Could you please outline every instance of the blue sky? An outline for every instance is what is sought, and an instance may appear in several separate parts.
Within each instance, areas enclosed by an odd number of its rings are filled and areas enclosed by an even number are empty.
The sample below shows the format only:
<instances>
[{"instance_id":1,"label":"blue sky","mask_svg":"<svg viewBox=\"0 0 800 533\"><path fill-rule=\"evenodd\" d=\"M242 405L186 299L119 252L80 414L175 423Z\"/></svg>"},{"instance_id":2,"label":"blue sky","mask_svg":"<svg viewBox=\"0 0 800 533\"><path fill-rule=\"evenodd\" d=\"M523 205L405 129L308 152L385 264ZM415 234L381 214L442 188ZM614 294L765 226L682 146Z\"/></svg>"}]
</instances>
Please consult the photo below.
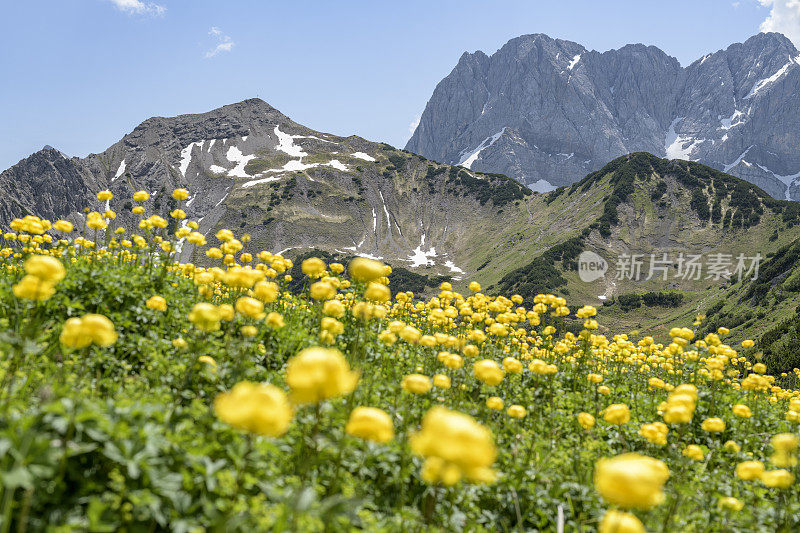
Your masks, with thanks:
<instances>
[{"instance_id":1,"label":"blue sky","mask_svg":"<svg viewBox=\"0 0 800 533\"><path fill-rule=\"evenodd\" d=\"M796 0L625 0L566 0L554 1L488 0L321 1L165 0L34 0L5 3L0 47L0 171L47 144L76 156L102 151L148 117L201 112L251 97L260 97L300 123L321 131L342 135L354 134L402 147L410 134L410 124L419 116L438 81L450 72L463 51L492 53L510 39L525 33L541 33L578 42L599 52L637 42L656 45L685 65L704 54L744 40L763 28L781 31L800 45L800 2Z\"/></svg>"}]
</instances>

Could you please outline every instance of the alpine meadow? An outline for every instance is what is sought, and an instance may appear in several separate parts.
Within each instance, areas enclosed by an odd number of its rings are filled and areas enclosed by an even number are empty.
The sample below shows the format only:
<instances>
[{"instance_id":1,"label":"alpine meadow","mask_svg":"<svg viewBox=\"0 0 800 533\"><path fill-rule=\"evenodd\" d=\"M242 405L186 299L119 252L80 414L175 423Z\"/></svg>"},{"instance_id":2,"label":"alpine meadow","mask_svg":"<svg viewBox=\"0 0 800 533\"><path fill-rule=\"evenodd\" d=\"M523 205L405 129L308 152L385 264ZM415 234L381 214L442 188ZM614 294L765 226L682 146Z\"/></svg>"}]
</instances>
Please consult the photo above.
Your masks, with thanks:
<instances>
[{"instance_id":1,"label":"alpine meadow","mask_svg":"<svg viewBox=\"0 0 800 533\"><path fill-rule=\"evenodd\" d=\"M468 0L485 18L486 38L455 30L476 15L429 6L429 19L412 22L377 5L368 16L346 1L335 14L319 6L252 6L252 17L234 22L210 2L101 0L75 9L118 32L105 57L126 57L76 81L89 102L109 76L121 80L119 112L101 118L126 132L128 111L164 107L170 89L219 102L241 90L274 92L282 110L302 108L307 73L333 60L342 70L360 56L341 52L365 37L342 16L381 19L387 30L364 55L381 54L392 68L361 71L314 87L323 99L342 82L363 93L371 81L411 75L401 58L408 31L441 31L440 40L419 33L430 50L414 68L429 100L409 130L405 149L353 135L343 136L302 125L260 98L247 98L206 112L147 118L102 152L71 156L47 144L0 174L0 533L51 532L552 532L791 532L800 530L800 55L800 7L791 0L716 2L742 28L707 20L711 33L665 26L654 37L700 59L684 63L653 46L616 44L576 18L573 29L605 53L540 33L513 36L519 26L562 31L572 5L531 8L503 0L502 16ZM211 17L228 22L206 29L206 50L186 62L195 71L180 88L159 59L187 53L185 41ZM13 87L0 106L54 131L63 119ZM257 20L289 15L308 16L308 44L288 45L295 26L277 28L268 47ZM335 51L324 39L330 25L342 25L335 57L307 57L284 72L286 57L310 46ZM629 17L687 20L690 16L613 0L614 8ZM52 53L59 59L76 50L101 65L86 45L103 39L81 31ZM135 40L147 67L130 60L130 25L152 32L153 43ZM441 55L474 43L500 47L450 58L451 72L442 78ZM89 104L56 92L78 74L59 71L66 79L40 89L65 106ZM384 97L381 116L364 121L390 123L405 103ZM250 66L229 80L236 90L216 83L239 54ZM62 142L78 146L90 127L77 121ZM9 151L35 135L27 130L0 138ZM598 22L627 37L611 10ZM722 38L743 40L714 53L700 53ZM14 57L41 58L40 52L14 48ZM424 81L423 70L439 71L435 88ZM85 27L62 11L67 26Z\"/></svg>"}]
</instances>

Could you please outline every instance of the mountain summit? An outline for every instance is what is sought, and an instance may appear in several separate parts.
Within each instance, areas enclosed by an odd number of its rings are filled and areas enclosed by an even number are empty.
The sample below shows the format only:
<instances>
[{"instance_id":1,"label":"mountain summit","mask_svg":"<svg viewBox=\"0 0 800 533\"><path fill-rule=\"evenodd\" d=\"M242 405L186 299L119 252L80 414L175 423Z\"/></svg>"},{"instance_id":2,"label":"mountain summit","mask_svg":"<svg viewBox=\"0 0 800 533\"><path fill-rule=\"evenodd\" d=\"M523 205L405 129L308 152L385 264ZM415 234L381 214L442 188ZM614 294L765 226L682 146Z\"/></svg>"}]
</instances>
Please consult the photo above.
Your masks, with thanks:
<instances>
[{"instance_id":1,"label":"mountain summit","mask_svg":"<svg viewBox=\"0 0 800 533\"><path fill-rule=\"evenodd\" d=\"M763 33L703 57L686 67L656 47L634 44L605 52L589 51L580 44L535 33L512 39L490 57L481 51L463 54L452 72L437 85L406 148L431 159L483 171L502 172L539 191L572 183L614 158L627 153L645 151L664 157L697 161L748 180L778 199L800 199L800 58L800 53L785 36L775 33Z\"/></svg>"}]
</instances>

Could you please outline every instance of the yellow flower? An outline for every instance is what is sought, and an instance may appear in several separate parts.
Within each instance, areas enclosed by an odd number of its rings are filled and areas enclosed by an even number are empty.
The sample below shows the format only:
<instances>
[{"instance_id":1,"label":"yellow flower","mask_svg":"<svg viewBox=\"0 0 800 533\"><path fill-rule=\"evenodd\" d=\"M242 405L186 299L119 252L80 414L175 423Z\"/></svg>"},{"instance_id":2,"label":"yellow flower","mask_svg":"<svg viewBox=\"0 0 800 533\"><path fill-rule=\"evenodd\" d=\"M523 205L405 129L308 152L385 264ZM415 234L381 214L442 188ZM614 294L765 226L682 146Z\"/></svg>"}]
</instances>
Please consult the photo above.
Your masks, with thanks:
<instances>
[{"instance_id":1,"label":"yellow flower","mask_svg":"<svg viewBox=\"0 0 800 533\"><path fill-rule=\"evenodd\" d=\"M635 453L628 453L611 458L605 458L598 460L595 467L594 480L595 487L607 502L625 508L648 509L661 503L664 498L662 488L669 476L669 471L667 467L662 461Z\"/></svg>"},{"instance_id":2,"label":"yellow flower","mask_svg":"<svg viewBox=\"0 0 800 533\"><path fill-rule=\"evenodd\" d=\"M452 485L464 478L470 481L482 483L494 481L496 475L491 467L496 457L496 451L491 432L467 415L446 409L440 406L435 406L428 411L423 418L420 432L411 436L410 443L412 451L426 459L422 471L422 477L426 482L433 483L440 482L445 485Z\"/></svg>"},{"instance_id":3,"label":"yellow flower","mask_svg":"<svg viewBox=\"0 0 800 533\"><path fill-rule=\"evenodd\" d=\"M288 361L286 381L290 388L292 400L296 403L304 404L315 403L328 399L348 394L354 390L358 381L358 373L351 371L348 363L340 351L335 349L319 347L311 347L301 351Z\"/></svg>"},{"instance_id":4,"label":"yellow flower","mask_svg":"<svg viewBox=\"0 0 800 533\"><path fill-rule=\"evenodd\" d=\"M275 282L261 281L255 282L255 284L250 294L262 302L269 303L274 302L280 294L279 286Z\"/></svg>"},{"instance_id":5,"label":"yellow flower","mask_svg":"<svg viewBox=\"0 0 800 533\"><path fill-rule=\"evenodd\" d=\"M510 406L507 411L507 413L510 417L520 419L524 418L527 414L526 410L523 406L514 404Z\"/></svg>"},{"instance_id":6,"label":"yellow flower","mask_svg":"<svg viewBox=\"0 0 800 533\"><path fill-rule=\"evenodd\" d=\"M268 384L256 384L245 381L236 384L230 392L218 394L214 402L214 410L218 418L224 422L238 429L261 435L276 437L284 434L287 430L293 416L293 412L284 392L275 386Z\"/></svg>"},{"instance_id":7,"label":"yellow flower","mask_svg":"<svg viewBox=\"0 0 800 533\"><path fill-rule=\"evenodd\" d=\"M522 363L517 359L513 357L506 357L503 361L503 369L505 372L517 374L522 373L523 369Z\"/></svg>"},{"instance_id":8,"label":"yellow flower","mask_svg":"<svg viewBox=\"0 0 800 533\"><path fill-rule=\"evenodd\" d=\"M710 432L717 433L721 432L725 430L725 423L722 419L717 417L716 417L706 419L702 422L701 427L704 431Z\"/></svg>"},{"instance_id":9,"label":"yellow flower","mask_svg":"<svg viewBox=\"0 0 800 533\"><path fill-rule=\"evenodd\" d=\"M43 280L33 275L26 275L16 284L12 288L13 293L17 298L41 301L49 299L55 292L54 284Z\"/></svg>"},{"instance_id":10,"label":"yellow flower","mask_svg":"<svg viewBox=\"0 0 800 533\"><path fill-rule=\"evenodd\" d=\"M84 348L93 343L99 346L104 347L110 346L116 342L118 336L114 328L113 322L105 316L97 314L87 314L80 318L71 318L66 321L63 327L60 337L60 342L65 346L71 348Z\"/></svg>"},{"instance_id":11,"label":"yellow flower","mask_svg":"<svg viewBox=\"0 0 800 533\"><path fill-rule=\"evenodd\" d=\"M732 407L733 413L737 416L743 418L748 418L752 416L752 412L748 406L743 404L737 404Z\"/></svg>"},{"instance_id":12,"label":"yellow flower","mask_svg":"<svg viewBox=\"0 0 800 533\"><path fill-rule=\"evenodd\" d=\"M602 395L606 395L610 394L610 389L608 386L602 385L597 388L598 393Z\"/></svg>"},{"instance_id":13,"label":"yellow flower","mask_svg":"<svg viewBox=\"0 0 800 533\"><path fill-rule=\"evenodd\" d=\"M146 302L146 306L147 308L164 312L167 308L167 304L166 300L162 297L157 295L150 297Z\"/></svg>"},{"instance_id":14,"label":"yellow flower","mask_svg":"<svg viewBox=\"0 0 800 533\"><path fill-rule=\"evenodd\" d=\"M702 449L696 445L692 444L687 446L686 446L682 452L683 455L693 460L697 460L698 461L704 459L704 453Z\"/></svg>"},{"instance_id":15,"label":"yellow flower","mask_svg":"<svg viewBox=\"0 0 800 533\"><path fill-rule=\"evenodd\" d=\"M319 258L315 257L311 257L303 261L301 267L302 272L308 276L312 278L316 278L326 271L326 264Z\"/></svg>"},{"instance_id":16,"label":"yellow flower","mask_svg":"<svg viewBox=\"0 0 800 533\"><path fill-rule=\"evenodd\" d=\"M201 330L207 332L211 332L219 330L222 317L219 308L211 304L204 302L196 303L188 316L189 320L197 327Z\"/></svg>"},{"instance_id":17,"label":"yellow flower","mask_svg":"<svg viewBox=\"0 0 800 533\"><path fill-rule=\"evenodd\" d=\"M141 202L148 200L150 198L150 194L147 191L141 190L134 193L133 198L134 201Z\"/></svg>"},{"instance_id":18,"label":"yellow flower","mask_svg":"<svg viewBox=\"0 0 800 533\"><path fill-rule=\"evenodd\" d=\"M320 281L312 284L309 288L309 292L311 297L315 300L328 300L332 298L336 295L336 290L333 286L328 283L324 281Z\"/></svg>"},{"instance_id":19,"label":"yellow flower","mask_svg":"<svg viewBox=\"0 0 800 533\"><path fill-rule=\"evenodd\" d=\"M602 382L603 378L603 376L599 374L595 373L591 373L587 375L587 380L592 383L598 383Z\"/></svg>"},{"instance_id":20,"label":"yellow flower","mask_svg":"<svg viewBox=\"0 0 800 533\"><path fill-rule=\"evenodd\" d=\"M432 387L431 380L426 376L419 374L411 374L404 377L401 386L403 390L416 394L426 394Z\"/></svg>"},{"instance_id":21,"label":"yellow flower","mask_svg":"<svg viewBox=\"0 0 800 533\"><path fill-rule=\"evenodd\" d=\"M329 316L337 318L342 318L345 314L345 306L341 301L337 300L329 300L324 303L323 308L323 313Z\"/></svg>"},{"instance_id":22,"label":"yellow flower","mask_svg":"<svg viewBox=\"0 0 800 533\"><path fill-rule=\"evenodd\" d=\"M734 497L721 497L718 502L718 506L721 508L737 512L743 508L744 504L742 501Z\"/></svg>"},{"instance_id":23,"label":"yellow flower","mask_svg":"<svg viewBox=\"0 0 800 533\"><path fill-rule=\"evenodd\" d=\"M477 292L481 291L481 285L476 281L471 281L468 286L469 290L473 292Z\"/></svg>"},{"instance_id":24,"label":"yellow flower","mask_svg":"<svg viewBox=\"0 0 800 533\"><path fill-rule=\"evenodd\" d=\"M189 346L188 345L187 341L184 339L179 337L172 340L171 342L174 348L179 349L185 349Z\"/></svg>"},{"instance_id":25,"label":"yellow flower","mask_svg":"<svg viewBox=\"0 0 800 533\"><path fill-rule=\"evenodd\" d=\"M391 292L387 286L374 282L369 282L364 293L365 299L375 302L382 303L388 301L391 297Z\"/></svg>"},{"instance_id":26,"label":"yellow flower","mask_svg":"<svg viewBox=\"0 0 800 533\"><path fill-rule=\"evenodd\" d=\"M623 404L611 404L603 410L604 419L607 423L619 425L627 424L630 419L630 411L627 405Z\"/></svg>"},{"instance_id":27,"label":"yellow flower","mask_svg":"<svg viewBox=\"0 0 800 533\"><path fill-rule=\"evenodd\" d=\"M477 379L486 384L492 386L499 384L503 379L504 375L503 371L495 361L487 359L485 359L474 363L473 368L474 374Z\"/></svg>"},{"instance_id":28,"label":"yellow flower","mask_svg":"<svg viewBox=\"0 0 800 533\"><path fill-rule=\"evenodd\" d=\"M745 348L750 348L754 346L754 341L750 339L745 339L747 340L742 341L741 345Z\"/></svg>"},{"instance_id":29,"label":"yellow flower","mask_svg":"<svg viewBox=\"0 0 800 533\"><path fill-rule=\"evenodd\" d=\"M271 312L267 314L265 321L271 328L278 329L284 327L285 323L283 317L280 313L276 312Z\"/></svg>"},{"instance_id":30,"label":"yellow flower","mask_svg":"<svg viewBox=\"0 0 800 533\"><path fill-rule=\"evenodd\" d=\"M794 482L795 478L792 473L784 469L779 469L777 470L765 471L760 476L761 482L766 486L771 488L788 489Z\"/></svg>"},{"instance_id":31,"label":"yellow flower","mask_svg":"<svg viewBox=\"0 0 800 533\"><path fill-rule=\"evenodd\" d=\"M69 233L73 231L74 227L72 223L68 221L64 220L58 220L53 224L53 228L63 233Z\"/></svg>"},{"instance_id":32,"label":"yellow flower","mask_svg":"<svg viewBox=\"0 0 800 533\"><path fill-rule=\"evenodd\" d=\"M189 194L188 190L187 190L183 188L178 188L173 191L172 196L174 199L179 200L184 200L188 198Z\"/></svg>"},{"instance_id":33,"label":"yellow flower","mask_svg":"<svg viewBox=\"0 0 800 533\"><path fill-rule=\"evenodd\" d=\"M385 443L389 441L394 437L394 433L392 421L389 415L384 411L380 409L371 407L357 407L351 413L345 428L345 432L350 435L366 440L381 443Z\"/></svg>"},{"instance_id":34,"label":"yellow flower","mask_svg":"<svg viewBox=\"0 0 800 533\"><path fill-rule=\"evenodd\" d=\"M101 201L107 201L113 199L113 195L109 190L105 190L98 193L97 194L97 199Z\"/></svg>"},{"instance_id":35,"label":"yellow flower","mask_svg":"<svg viewBox=\"0 0 800 533\"><path fill-rule=\"evenodd\" d=\"M433 376L433 385L439 388L444 389L449 389L451 386L451 379L447 375L441 374L437 374Z\"/></svg>"},{"instance_id":36,"label":"yellow flower","mask_svg":"<svg viewBox=\"0 0 800 533\"><path fill-rule=\"evenodd\" d=\"M264 307L263 303L255 298L247 297L241 297L236 300L235 307L236 311L242 315L256 319L262 319L265 315L263 311Z\"/></svg>"},{"instance_id":37,"label":"yellow flower","mask_svg":"<svg viewBox=\"0 0 800 533\"><path fill-rule=\"evenodd\" d=\"M580 426L585 430L590 430L594 427L595 423L595 417L589 413L582 412L577 415L577 419Z\"/></svg>"},{"instance_id":38,"label":"yellow flower","mask_svg":"<svg viewBox=\"0 0 800 533\"><path fill-rule=\"evenodd\" d=\"M745 481L758 480L765 469L764 464L760 461L745 461L738 464L736 468L736 476Z\"/></svg>"},{"instance_id":39,"label":"yellow flower","mask_svg":"<svg viewBox=\"0 0 800 533\"><path fill-rule=\"evenodd\" d=\"M367 282L374 281L386 275L386 265L378 261L362 257L356 257L349 263L348 270L351 278L360 282Z\"/></svg>"},{"instance_id":40,"label":"yellow flower","mask_svg":"<svg viewBox=\"0 0 800 533\"><path fill-rule=\"evenodd\" d=\"M734 453L738 453L741 449L741 448L738 443L732 440L729 440L724 443L723 447L726 451Z\"/></svg>"},{"instance_id":41,"label":"yellow flower","mask_svg":"<svg viewBox=\"0 0 800 533\"><path fill-rule=\"evenodd\" d=\"M662 422L657 422L650 424L645 424L639 429L639 434L650 442L654 444L662 446L667 443L668 427Z\"/></svg>"},{"instance_id":42,"label":"yellow flower","mask_svg":"<svg viewBox=\"0 0 800 533\"><path fill-rule=\"evenodd\" d=\"M638 518L632 514L616 510L608 510L604 515L602 520L599 526L598 533L646 533L644 526Z\"/></svg>"},{"instance_id":43,"label":"yellow flower","mask_svg":"<svg viewBox=\"0 0 800 533\"><path fill-rule=\"evenodd\" d=\"M61 262L53 256L35 255L30 257L25 261L24 266L26 273L34 276L43 281L48 282L53 284L57 283L63 279L65 275L65 270Z\"/></svg>"},{"instance_id":44,"label":"yellow flower","mask_svg":"<svg viewBox=\"0 0 800 533\"><path fill-rule=\"evenodd\" d=\"M504 403L502 399L498 397L494 396L487 399L486 404L487 407L493 410L497 410L498 411L503 409Z\"/></svg>"},{"instance_id":45,"label":"yellow flower","mask_svg":"<svg viewBox=\"0 0 800 533\"><path fill-rule=\"evenodd\" d=\"M217 368L217 364L215 360L211 357L206 355L203 355L198 357L198 362L200 362L208 365L213 369L215 370Z\"/></svg>"}]
</instances>

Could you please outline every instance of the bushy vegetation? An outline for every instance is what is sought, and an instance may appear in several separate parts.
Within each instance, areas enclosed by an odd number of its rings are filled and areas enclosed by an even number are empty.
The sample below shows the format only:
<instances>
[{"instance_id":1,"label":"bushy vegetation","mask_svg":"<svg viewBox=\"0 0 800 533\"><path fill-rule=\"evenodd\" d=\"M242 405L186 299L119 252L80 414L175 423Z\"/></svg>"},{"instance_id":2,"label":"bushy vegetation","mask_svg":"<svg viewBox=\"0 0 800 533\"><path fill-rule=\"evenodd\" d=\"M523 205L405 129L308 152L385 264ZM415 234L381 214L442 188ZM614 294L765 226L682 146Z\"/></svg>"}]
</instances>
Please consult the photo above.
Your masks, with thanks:
<instances>
[{"instance_id":1,"label":"bushy vegetation","mask_svg":"<svg viewBox=\"0 0 800 533\"><path fill-rule=\"evenodd\" d=\"M620 307L623 311L628 311L638 308L643 304L648 307L678 307L683 301L683 295L676 292L654 291L643 293L621 294L605 302L604 306L612 306L618 302Z\"/></svg>"},{"instance_id":2,"label":"bushy vegetation","mask_svg":"<svg viewBox=\"0 0 800 533\"><path fill-rule=\"evenodd\" d=\"M665 346L646 336L601 334L594 307L569 308L566 299L542 292L526 303L520 295L489 297L475 281L464 295L445 282L436 297L421 301L392 289L390 267L361 257L344 264L310 257L296 264L220 229L210 246L179 208L189 193L178 189L172 219L186 223L170 233L167 220L144 212L150 196L141 190L134 197L138 226L131 232L115 226L115 218L91 211L77 232L68 221L15 220L0 253L3 281L0 289L0 529L4 531L512 531L795 531L800 525L800 489L796 481L800 414L799 369L779 383L756 360L752 341L728 346L723 328L699 338L688 327L674 327ZM187 246L213 262L205 267L173 262L177 246ZM580 241L545 253L551 262L573 262ZM112 200L106 190L97 199Z\"/></svg>"}]
</instances>

